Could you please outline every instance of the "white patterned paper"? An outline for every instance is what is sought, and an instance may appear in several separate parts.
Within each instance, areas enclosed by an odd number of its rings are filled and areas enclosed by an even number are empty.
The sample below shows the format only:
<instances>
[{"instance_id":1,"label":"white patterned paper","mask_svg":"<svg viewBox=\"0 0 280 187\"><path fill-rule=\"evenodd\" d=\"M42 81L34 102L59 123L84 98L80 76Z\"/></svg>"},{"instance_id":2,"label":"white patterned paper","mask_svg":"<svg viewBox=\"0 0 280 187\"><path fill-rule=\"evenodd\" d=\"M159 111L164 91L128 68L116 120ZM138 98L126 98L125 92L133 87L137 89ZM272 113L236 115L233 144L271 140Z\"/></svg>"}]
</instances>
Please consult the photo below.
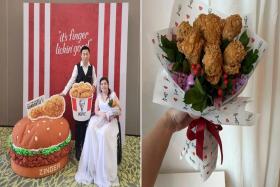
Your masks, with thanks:
<instances>
[{"instance_id":1,"label":"white patterned paper","mask_svg":"<svg viewBox=\"0 0 280 187\"><path fill-rule=\"evenodd\" d=\"M187 138L185 146L181 152L180 157L180 159L185 159L194 169L202 171L200 173L200 174L203 180L203 181L207 180L216 167L217 158L218 154L218 146L217 142L211 133L210 134L208 130L205 130L204 133L203 157L202 161L196 154L196 140L192 140L192 141ZM193 130L195 133L195 128Z\"/></svg>"}]
</instances>

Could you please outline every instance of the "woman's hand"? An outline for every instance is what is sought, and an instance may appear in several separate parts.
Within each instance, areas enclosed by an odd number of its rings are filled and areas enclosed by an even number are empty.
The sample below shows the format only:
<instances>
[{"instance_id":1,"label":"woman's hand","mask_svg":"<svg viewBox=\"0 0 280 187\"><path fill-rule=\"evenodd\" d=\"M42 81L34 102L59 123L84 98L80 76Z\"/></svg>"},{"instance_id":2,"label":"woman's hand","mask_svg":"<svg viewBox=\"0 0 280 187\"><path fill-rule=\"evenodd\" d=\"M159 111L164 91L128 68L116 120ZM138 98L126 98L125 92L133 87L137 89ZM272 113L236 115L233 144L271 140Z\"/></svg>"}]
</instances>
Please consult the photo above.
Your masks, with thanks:
<instances>
[{"instance_id":1,"label":"woman's hand","mask_svg":"<svg viewBox=\"0 0 280 187\"><path fill-rule=\"evenodd\" d=\"M100 117L105 118L106 118L106 113L104 112L100 112L99 110L98 114Z\"/></svg>"},{"instance_id":2,"label":"woman's hand","mask_svg":"<svg viewBox=\"0 0 280 187\"><path fill-rule=\"evenodd\" d=\"M112 112L107 112L106 114L106 118L110 123L111 121L112 120L116 117L116 116L111 113Z\"/></svg>"},{"instance_id":3,"label":"woman's hand","mask_svg":"<svg viewBox=\"0 0 280 187\"><path fill-rule=\"evenodd\" d=\"M161 116L154 128L143 137L142 142L142 186L149 187L154 186L161 164L168 147L171 138L174 132L181 130L188 126L192 120L192 119L187 113L183 112L173 109L169 109L165 114Z\"/></svg>"},{"instance_id":4,"label":"woman's hand","mask_svg":"<svg viewBox=\"0 0 280 187\"><path fill-rule=\"evenodd\" d=\"M168 110L167 111L165 114L166 122L165 124L168 129L173 133L177 131L179 131L187 127L193 119L193 118L188 115L188 113L176 110L172 108Z\"/></svg>"}]
</instances>

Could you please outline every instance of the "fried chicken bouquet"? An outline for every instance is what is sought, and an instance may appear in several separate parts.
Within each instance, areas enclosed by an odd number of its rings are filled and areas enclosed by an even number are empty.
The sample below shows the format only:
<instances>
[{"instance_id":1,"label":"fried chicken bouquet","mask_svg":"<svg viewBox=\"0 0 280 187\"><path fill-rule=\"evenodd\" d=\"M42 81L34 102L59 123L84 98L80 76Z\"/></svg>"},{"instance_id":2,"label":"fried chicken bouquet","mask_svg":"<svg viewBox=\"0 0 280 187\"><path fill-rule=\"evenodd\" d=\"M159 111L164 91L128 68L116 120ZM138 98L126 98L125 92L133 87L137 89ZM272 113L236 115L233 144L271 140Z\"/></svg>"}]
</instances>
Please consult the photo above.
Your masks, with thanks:
<instances>
[{"instance_id":1,"label":"fried chicken bouquet","mask_svg":"<svg viewBox=\"0 0 280 187\"><path fill-rule=\"evenodd\" d=\"M221 159L223 159L222 150L222 145L219 133L223 125L242 125L247 126L255 123L256 115L245 110L246 103L250 102L248 98L238 97L246 85L266 47L265 41L249 29L248 22L249 17L237 14L225 16L217 12L204 12L210 8L198 2L176 0L175 4L172 16L170 28L159 31L155 34L152 40L156 55L164 69L158 75L156 82L153 101L156 103L169 106L185 112L197 118L188 126L186 146L180 155L195 168L200 170L203 181L209 177L216 166L218 147L221 149Z\"/></svg>"}]
</instances>

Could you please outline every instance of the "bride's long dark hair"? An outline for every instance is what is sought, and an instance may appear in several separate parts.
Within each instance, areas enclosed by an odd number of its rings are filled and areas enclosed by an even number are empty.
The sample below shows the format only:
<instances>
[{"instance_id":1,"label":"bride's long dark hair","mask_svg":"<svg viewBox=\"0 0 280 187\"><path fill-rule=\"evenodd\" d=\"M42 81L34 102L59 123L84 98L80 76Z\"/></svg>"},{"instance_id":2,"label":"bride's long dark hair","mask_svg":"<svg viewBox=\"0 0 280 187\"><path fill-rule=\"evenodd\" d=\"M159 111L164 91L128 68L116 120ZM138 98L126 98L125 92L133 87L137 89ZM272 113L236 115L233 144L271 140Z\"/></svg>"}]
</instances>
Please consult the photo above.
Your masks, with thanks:
<instances>
[{"instance_id":1,"label":"bride's long dark hair","mask_svg":"<svg viewBox=\"0 0 280 187\"><path fill-rule=\"evenodd\" d=\"M100 80L100 93L102 93L101 86L101 82L105 80L107 82L108 86L108 93L106 101L108 99L111 93L111 91L109 87L109 81L107 77L102 77Z\"/></svg>"}]
</instances>

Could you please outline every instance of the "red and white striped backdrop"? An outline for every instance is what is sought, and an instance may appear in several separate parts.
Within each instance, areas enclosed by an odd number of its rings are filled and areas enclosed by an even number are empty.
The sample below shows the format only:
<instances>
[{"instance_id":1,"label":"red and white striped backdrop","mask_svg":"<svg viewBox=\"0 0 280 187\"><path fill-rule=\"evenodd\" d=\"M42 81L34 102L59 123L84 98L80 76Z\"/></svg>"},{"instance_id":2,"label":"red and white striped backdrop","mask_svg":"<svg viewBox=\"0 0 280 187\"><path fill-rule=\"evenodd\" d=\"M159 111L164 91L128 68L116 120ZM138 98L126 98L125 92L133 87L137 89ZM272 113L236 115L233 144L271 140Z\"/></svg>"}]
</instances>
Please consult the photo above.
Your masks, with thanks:
<instances>
[{"instance_id":1,"label":"red and white striped backdrop","mask_svg":"<svg viewBox=\"0 0 280 187\"><path fill-rule=\"evenodd\" d=\"M78 49L72 48L72 53L64 54L57 54L57 46L63 46L61 39L61 33L68 33L70 38L70 31L77 32L88 32L87 41L63 41L70 45L78 45L82 46L82 42L89 45L91 52L90 63L95 67L98 81L103 76L109 77L110 88L115 91L120 100L122 109L122 114L120 118L123 136L124 138L125 128L126 98L127 41L128 29L128 3L98 3L76 4L24 3L23 29L24 33L23 52L24 56L23 71L23 115L26 116L26 102L41 95L50 96L61 92L69 79L71 75L74 65L80 61L80 56L79 52L75 55L74 51ZM71 105L69 97L66 97L67 108L65 116L71 123L72 119Z\"/></svg>"}]
</instances>

